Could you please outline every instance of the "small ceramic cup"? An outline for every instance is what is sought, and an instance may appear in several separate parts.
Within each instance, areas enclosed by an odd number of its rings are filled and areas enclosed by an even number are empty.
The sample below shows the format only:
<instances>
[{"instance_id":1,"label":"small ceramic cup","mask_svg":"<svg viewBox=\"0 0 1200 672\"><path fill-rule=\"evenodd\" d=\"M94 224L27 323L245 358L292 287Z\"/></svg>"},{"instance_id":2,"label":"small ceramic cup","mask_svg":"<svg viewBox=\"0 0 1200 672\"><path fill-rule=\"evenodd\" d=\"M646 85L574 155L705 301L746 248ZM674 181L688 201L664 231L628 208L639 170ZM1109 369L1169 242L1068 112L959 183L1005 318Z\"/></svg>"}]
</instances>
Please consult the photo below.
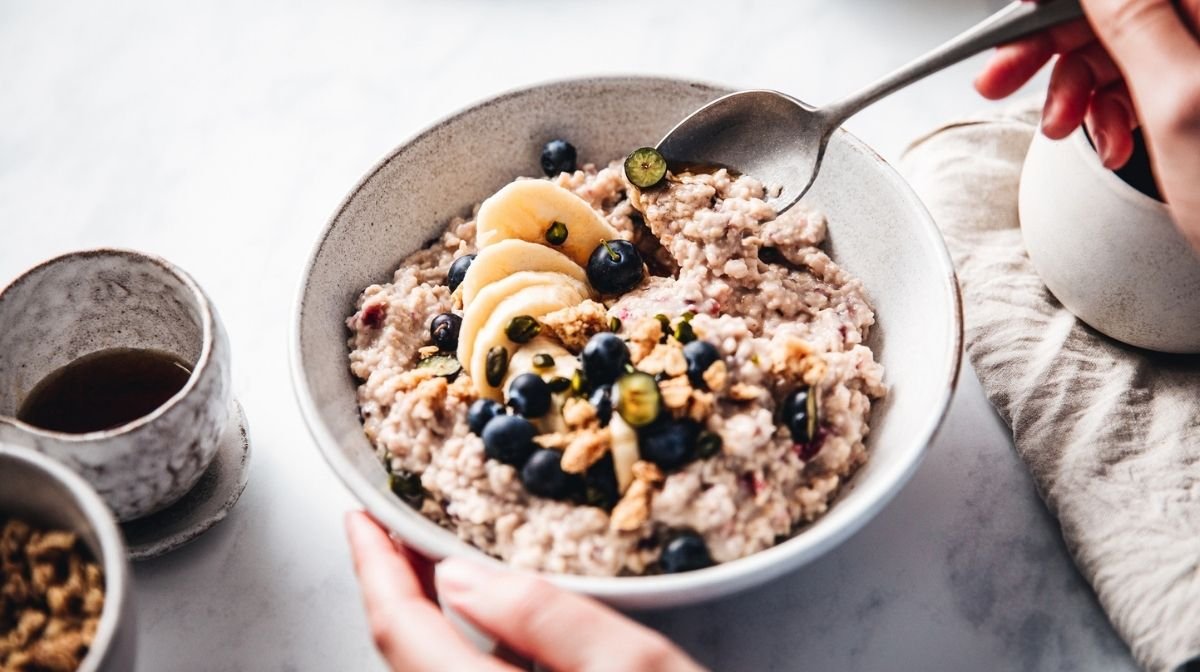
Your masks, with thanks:
<instances>
[{"instance_id":1,"label":"small ceramic cup","mask_svg":"<svg viewBox=\"0 0 1200 672\"><path fill-rule=\"evenodd\" d=\"M161 511L189 491L212 461L223 433L233 417L229 340L211 303L195 281L176 266L156 257L126 250L98 249L64 255L36 266L0 292L0 441L29 446L64 463L90 483L122 522ZM82 356L112 348L151 349L166 352L190 364L193 372L183 389L150 414L113 429L77 434L47 431L14 418L30 390L49 374Z\"/></svg>"},{"instance_id":2,"label":"small ceramic cup","mask_svg":"<svg viewBox=\"0 0 1200 672\"><path fill-rule=\"evenodd\" d=\"M1038 134L1030 147L1020 183L1019 212L1024 241L1031 259L1044 283L1064 307L1095 329L1115 339L1134 346L1169 353L1200 353L1200 259L1173 223L1167 206L1134 188L1103 166L1082 128L1066 139L1055 143Z\"/></svg>"}]
</instances>

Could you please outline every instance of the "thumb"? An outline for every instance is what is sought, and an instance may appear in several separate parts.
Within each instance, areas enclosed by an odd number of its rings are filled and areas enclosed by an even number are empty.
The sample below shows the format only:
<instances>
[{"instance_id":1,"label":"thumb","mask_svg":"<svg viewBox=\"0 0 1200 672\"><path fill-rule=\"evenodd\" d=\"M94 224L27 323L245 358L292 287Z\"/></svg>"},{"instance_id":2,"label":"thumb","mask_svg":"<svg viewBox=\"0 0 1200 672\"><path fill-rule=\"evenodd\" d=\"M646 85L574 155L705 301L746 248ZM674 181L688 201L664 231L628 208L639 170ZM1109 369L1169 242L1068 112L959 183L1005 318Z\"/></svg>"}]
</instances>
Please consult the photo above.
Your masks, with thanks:
<instances>
[{"instance_id":1,"label":"thumb","mask_svg":"<svg viewBox=\"0 0 1200 672\"><path fill-rule=\"evenodd\" d=\"M497 570L482 564L451 558L437 565L436 580L439 594L444 603L476 626L522 656L555 670L641 670L694 672L700 669L684 653L659 634L590 599L564 591L530 575Z\"/></svg>"}]
</instances>

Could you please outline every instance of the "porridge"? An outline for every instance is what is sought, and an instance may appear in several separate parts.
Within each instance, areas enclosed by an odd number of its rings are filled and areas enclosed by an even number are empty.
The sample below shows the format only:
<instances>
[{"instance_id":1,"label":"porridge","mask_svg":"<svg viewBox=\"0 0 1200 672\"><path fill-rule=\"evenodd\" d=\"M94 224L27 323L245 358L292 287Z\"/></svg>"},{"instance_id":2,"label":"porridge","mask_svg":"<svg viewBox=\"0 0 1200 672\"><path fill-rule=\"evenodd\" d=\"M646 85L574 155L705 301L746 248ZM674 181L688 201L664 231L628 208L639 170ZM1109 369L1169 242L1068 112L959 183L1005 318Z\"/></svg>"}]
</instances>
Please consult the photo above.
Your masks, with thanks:
<instances>
[{"instance_id":1,"label":"porridge","mask_svg":"<svg viewBox=\"0 0 1200 672\"><path fill-rule=\"evenodd\" d=\"M688 571L746 556L783 541L820 516L867 455L864 445L871 402L885 394L880 366L864 343L875 318L861 285L819 249L825 235L824 217L797 208L777 217L761 182L723 170L671 173L658 153L646 148L608 166L576 168L573 148L556 141L542 153L547 179L518 179L482 203L469 218L454 218L438 238L403 261L390 283L367 287L348 321L351 371L361 381L358 397L365 431L390 473L393 493L482 551L522 568L590 575L628 575Z\"/></svg>"}]
</instances>

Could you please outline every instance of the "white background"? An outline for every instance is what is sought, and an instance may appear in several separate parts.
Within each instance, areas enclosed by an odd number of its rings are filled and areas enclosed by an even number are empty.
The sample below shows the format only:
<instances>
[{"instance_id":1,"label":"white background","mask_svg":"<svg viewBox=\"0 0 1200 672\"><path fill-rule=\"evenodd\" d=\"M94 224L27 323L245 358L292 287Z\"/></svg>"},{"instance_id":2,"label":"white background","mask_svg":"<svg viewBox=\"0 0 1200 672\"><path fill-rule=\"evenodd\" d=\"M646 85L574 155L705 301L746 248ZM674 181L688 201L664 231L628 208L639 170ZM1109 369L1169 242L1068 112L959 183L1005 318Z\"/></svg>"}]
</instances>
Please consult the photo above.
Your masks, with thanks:
<instances>
[{"instance_id":1,"label":"white background","mask_svg":"<svg viewBox=\"0 0 1200 672\"><path fill-rule=\"evenodd\" d=\"M431 121L496 92L537 81L586 74L637 73L676 75L748 87L778 88L818 104L848 92L998 9L1000 0L587 1L581 0L431 0L427 2L76 2L0 1L0 284L41 259L73 249L112 244L161 254L192 272L216 302L233 338L236 388L250 419L254 449L249 488L231 517L199 541L167 558L135 566L142 670L379 670L362 618L341 529L341 514L354 504L318 456L292 400L286 354L290 307L303 262L324 221L359 176L389 149ZM724 669L1014 669L1131 669L1132 663L1073 566L1007 435L968 367L947 424L915 478L891 506L857 536L813 565L751 593L702 607L640 615L711 666ZM938 123L986 106L969 88L978 58L892 97L851 121L849 128L894 161L908 140Z\"/></svg>"}]
</instances>

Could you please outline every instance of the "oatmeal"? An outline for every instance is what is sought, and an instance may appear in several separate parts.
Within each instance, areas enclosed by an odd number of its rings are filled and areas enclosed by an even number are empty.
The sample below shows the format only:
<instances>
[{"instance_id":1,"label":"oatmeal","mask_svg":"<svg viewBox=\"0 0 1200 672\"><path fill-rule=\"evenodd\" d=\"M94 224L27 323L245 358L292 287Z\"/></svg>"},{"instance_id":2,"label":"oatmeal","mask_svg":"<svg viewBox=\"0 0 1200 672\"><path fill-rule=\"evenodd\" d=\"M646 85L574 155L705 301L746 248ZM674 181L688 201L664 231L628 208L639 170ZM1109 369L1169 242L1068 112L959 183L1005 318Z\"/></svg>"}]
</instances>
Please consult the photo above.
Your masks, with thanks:
<instances>
[{"instance_id":1,"label":"oatmeal","mask_svg":"<svg viewBox=\"0 0 1200 672\"><path fill-rule=\"evenodd\" d=\"M365 431L393 476L393 491L430 518L484 551L521 568L592 575L620 575L684 571L743 557L783 541L820 516L867 455L864 445L872 400L883 396L882 369L864 343L875 318L861 285L821 251L826 221L817 213L794 209L779 217L768 205L761 182L724 171L664 176L650 154L636 155L638 165L585 166L543 179L517 180L483 203L471 217L453 219L436 242L406 258L389 283L367 287L349 321L351 371L360 379L359 400Z\"/></svg>"}]
</instances>

